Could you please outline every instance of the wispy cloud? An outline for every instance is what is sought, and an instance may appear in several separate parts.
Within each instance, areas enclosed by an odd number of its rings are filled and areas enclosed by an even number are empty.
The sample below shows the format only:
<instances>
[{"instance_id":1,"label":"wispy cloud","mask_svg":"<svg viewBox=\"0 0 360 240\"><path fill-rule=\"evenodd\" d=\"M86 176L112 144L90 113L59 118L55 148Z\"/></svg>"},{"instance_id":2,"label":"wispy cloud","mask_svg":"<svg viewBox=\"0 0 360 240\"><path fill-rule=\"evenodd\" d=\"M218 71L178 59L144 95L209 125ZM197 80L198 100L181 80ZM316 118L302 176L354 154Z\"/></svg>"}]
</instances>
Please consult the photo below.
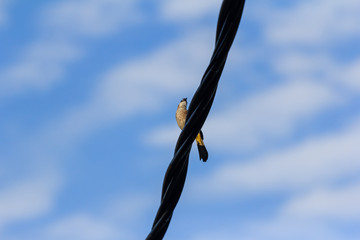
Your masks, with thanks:
<instances>
[{"instance_id":1,"label":"wispy cloud","mask_svg":"<svg viewBox=\"0 0 360 240\"><path fill-rule=\"evenodd\" d=\"M137 1L123 1L105 0L105 1L93 0L89 1L77 0L75 1L64 1L51 3L43 10L40 19L38 37L29 44L17 61L0 69L0 74L3 81L3 86L0 92L0 97L4 97L13 96L28 91L49 89L64 76L69 65L82 57L86 52L86 39L102 36L106 36L122 29L126 26L133 24L139 20L141 15L136 6Z\"/></svg>"},{"instance_id":2,"label":"wispy cloud","mask_svg":"<svg viewBox=\"0 0 360 240\"><path fill-rule=\"evenodd\" d=\"M13 223L37 218L49 212L54 206L57 192L59 191L60 181L56 176L52 175L52 176L35 177L28 179L26 179L8 186L0 191L0 232L8 225Z\"/></svg>"},{"instance_id":3,"label":"wispy cloud","mask_svg":"<svg viewBox=\"0 0 360 240\"><path fill-rule=\"evenodd\" d=\"M345 62L337 59L329 53L318 53L314 52L310 53L305 53L300 50L291 50L285 53L282 53L276 56L272 64L274 69L283 77L287 79L312 79L313 81L322 82L333 86L337 86L338 90L347 91L348 95L352 93L357 94L360 90L360 85L358 79L359 73L360 59L359 57Z\"/></svg>"},{"instance_id":4,"label":"wispy cloud","mask_svg":"<svg viewBox=\"0 0 360 240\"><path fill-rule=\"evenodd\" d=\"M317 1L306 1L300 4L294 4L293 6L282 9L278 8L272 8L271 11L267 11L267 16L269 21L262 21L265 27L265 32L267 37L273 44L280 45L284 44L289 45L315 46L322 45L327 46L335 41L344 40L350 37L359 36L359 26L355 23L360 21L360 16L357 14L360 9L360 3L356 0L334 1L315 0Z\"/></svg>"},{"instance_id":5,"label":"wispy cloud","mask_svg":"<svg viewBox=\"0 0 360 240\"><path fill-rule=\"evenodd\" d=\"M213 113L214 117L210 117L205 125L206 133L206 142L210 144L213 148L226 151L230 150L237 151L243 151L260 147L270 140L272 141L291 137L294 132L301 121L309 121L322 112L340 103L342 99L332 89L318 83L294 81L285 83L257 93L245 99L236 100L228 106L218 112ZM156 129L149 134L148 142L153 144L166 145L173 139L175 134L179 132L172 123L172 127L164 127Z\"/></svg>"},{"instance_id":6,"label":"wispy cloud","mask_svg":"<svg viewBox=\"0 0 360 240\"><path fill-rule=\"evenodd\" d=\"M85 214L75 214L62 219L55 222L50 225L44 230L44 234L46 238L55 240L59 239L80 240L84 240L119 239L123 239L124 237L120 231L119 233L119 228L111 223L93 216Z\"/></svg>"},{"instance_id":7,"label":"wispy cloud","mask_svg":"<svg viewBox=\"0 0 360 240\"><path fill-rule=\"evenodd\" d=\"M149 209L154 209L154 203L158 203L157 199L157 195L153 195L141 193L134 193L127 196L119 196L114 198L108 202L106 207L104 210L104 214L109 218L129 224L131 223L135 225L136 222L140 220Z\"/></svg>"},{"instance_id":8,"label":"wispy cloud","mask_svg":"<svg viewBox=\"0 0 360 240\"><path fill-rule=\"evenodd\" d=\"M31 166L28 172L37 165L44 165L42 159L51 165L64 158L64 153L75 146L90 133L122 119L129 118L142 111L146 114L148 110L157 111L166 103L165 99L178 91L188 91L199 81L198 77L203 68L198 66L206 63L208 48L204 43L208 37L209 32L201 32L196 34L191 34L184 38L163 47L139 59L135 59L124 64L118 64L104 73L99 80L99 86L95 88L93 94L84 102L65 111L61 116L47 123L42 129L38 129L35 134L22 139L20 149L22 149L21 156L28 156L26 166ZM149 202L149 196L140 196L127 199L122 198L111 203L111 209L104 209L104 214L96 215L87 212L83 215L68 216L63 219L59 219L49 225L48 236L44 239L109 239L113 236L122 236L125 232L131 235L131 230L119 232L113 225L118 225L120 220L125 225L131 223L130 219L143 214L153 202ZM44 202L39 206L30 204L37 204L36 200L29 202L23 198L27 194L22 192L17 195L12 196L12 200L19 201L19 209L25 213L16 212L16 209L9 207L10 200L2 204L7 210L3 214L15 209L3 218L4 225L13 221L21 221L26 213L27 206L36 212L29 214L29 218L37 216L49 209L49 205L53 204L54 198L49 202ZM15 186L9 185L9 191L17 191ZM89 237L86 230L88 227L94 231L87 230L93 238ZM42 192L38 193L34 190L38 197L43 197ZM126 220L118 216L128 216ZM51 182L44 179L45 184ZM19 158L16 153L13 158ZM127 235L124 239L131 239ZM8 194L1 199L6 199ZM19 160L15 162L23 163ZM151 206L152 209L157 207Z\"/></svg>"},{"instance_id":9,"label":"wispy cloud","mask_svg":"<svg viewBox=\"0 0 360 240\"><path fill-rule=\"evenodd\" d=\"M154 52L143 58L128 64L119 66L114 68L107 73L105 79L99 87L98 95L99 101L104 101L116 111L121 114L125 115L130 111L137 111L141 109L149 109L160 108L164 99L170 96L175 92L185 91L194 86L199 82L198 77L201 71L200 68L206 64L209 51L212 48L208 40L210 36L208 32L202 31L198 33L188 33L185 37L158 49Z\"/></svg>"},{"instance_id":10,"label":"wispy cloud","mask_svg":"<svg viewBox=\"0 0 360 240\"><path fill-rule=\"evenodd\" d=\"M210 118L206 124L208 138L208 142L213 145L226 150L244 150L257 148L266 144L267 142L282 139L289 139L299 127L299 123L305 121L310 122L314 117L318 116L323 112L340 103L341 99L333 90L325 86L311 82L300 81L286 83L259 93L252 96L247 99L238 101L234 104L230 106L222 112L216 114L215 118Z\"/></svg>"},{"instance_id":11,"label":"wispy cloud","mask_svg":"<svg viewBox=\"0 0 360 240\"><path fill-rule=\"evenodd\" d=\"M348 91L359 91L359 85L357 80L359 60L358 54L344 54L342 59L337 53L340 48L350 52L358 51L356 50L351 50L349 42L356 41L360 38L360 27L355 23L360 21L360 17L358 13L360 10L360 5L358 1L348 0L342 2L317 0L318 1L307 1L287 7L283 8L270 7L271 11L262 12L262 14L252 14L255 19L263 26L264 41L273 49L272 60L269 64L280 76L286 79L309 79L334 85L347 88Z\"/></svg>"},{"instance_id":12,"label":"wispy cloud","mask_svg":"<svg viewBox=\"0 0 360 240\"><path fill-rule=\"evenodd\" d=\"M56 159L62 159L64 150L76 146L77 142L85 137L90 133L119 120L132 117L140 112L147 114L149 110L158 111L167 103L166 99L176 92L181 91L186 92L199 82L198 78L207 62L208 56L208 49L212 48L213 41L209 37L210 33L205 31L195 33L191 32L183 38L163 46L139 58L123 63L118 64L103 73L99 78L98 85L86 101L63 112L62 116L47 123L43 128L38 130L35 135L29 136L22 147L30 152L36 152L29 161L38 162L37 156L45 156L47 160L56 157ZM148 211L149 206L154 209L153 202L149 201L149 196L140 195L127 198L122 197L111 202L109 209L103 209L103 213L97 214L86 212L82 214L74 213L52 222L48 227L46 239L110 239L115 235L117 239L124 234L130 234L123 238L130 239L133 233L129 230L120 231L112 226L122 223L127 226L134 217L141 216Z\"/></svg>"},{"instance_id":13,"label":"wispy cloud","mask_svg":"<svg viewBox=\"0 0 360 240\"><path fill-rule=\"evenodd\" d=\"M140 112L147 114L153 111L159 111L166 103L166 99L176 92L186 92L193 88L199 81L199 77L203 68L201 65L205 65L208 53L208 49L212 48L205 43L211 44L208 40L209 33L205 31L194 34L190 34L184 38L164 46L156 51L137 59L116 65L107 71L100 77L99 84L89 99L64 113L63 116L50 123L41 130L35 139L42 143L61 144L66 143L68 145L80 138L85 136L90 132L116 120L128 118Z\"/></svg>"},{"instance_id":14,"label":"wispy cloud","mask_svg":"<svg viewBox=\"0 0 360 240\"><path fill-rule=\"evenodd\" d=\"M358 148L356 147L359 140L360 132L359 119L351 126L341 132L336 132L330 135L309 139L298 145L273 153L268 153L266 156L250 160L245 163L231 163L225 164L217 169L208 176L204 176L196 183L192 185L194 193L216 196L223 196L236 195L242 192L251 192L256 193L260 192L293 191L299 189L304 189L338 181L343 178L357 173L360 166L358 159L360 153Z\"/></svg>"},{"instance_id":15,"label":"wispy cloud","mask_svg":"<svg viewBox=\"0 0 360 240\"><path fill-rule=\"evenodd\" d=\"M1 27L6 24L7 18L7 9L10 3L10 1L8 0L0 0L0 27Z\"/></svg>"},{"instance_id":16,"label":"wispy cloud","mask_svg":"<svg viewBox=\"0 0 360 240\"><path fill-rule=\"evenodd\" d=\"M299 240L305 239L314 240L322 239L333 240L340 240L344 239L349 240L355 240L359 237L358 234L348 234L341 230L341 227L330 224L325 222L313 221L310 219L303 220L288 218L280 216L268 218L262 220L242 222L237 224L232 229L225 226L222 228L218 228L215 230L211 229L201 233L193 234L192 240L212 240L225 238L231 240L241 239L246 240L262 240L266 239L271 240L286 240L290 239Z\"/></svg>"},{"instance_id":17,"label":"wispy cloud","mask_svg":"<svg viewBox=\"0 0 360 240\"><path fill-rule=\"evenodd\" d=\"M191 239L328 239L359 239L352 236L344 236L342 230L328 224L326 220L358 221L359 184L344 184L344 179L350 182L359 175L358 146L360 131L359 119L353 119L357 112L348 113L354 121L349 127L342 117L338 129L326 129L327 134L319 135L315 125L330 123L322 118L327 114L352 106L350 100L360 88L358 79L359 59L354 52L344 61L338 52L346 41L358 39L359 2L347 0L343 2L316 0L296 2L280 8L268 4L263 11L265 1L248 2L240 30L242 47L233 46L227 69L241 71L241 81L233 81L234 85L222 84L223 89L236 85L244 94L239 97L237 89L224 93L230 93L223 98L224 104L213 111L205 125L205 141L217 154L230 152L234 161L211 162L203 176L196 175L189 179L188 192L193 197L206 197L209 205L218 203L221 195L225 201L243 196L252 203L243 207L253 207L252 197L257 195L273 197L277 192L286 193L281 203L277 202L271 213L264 213L259 220L255 215L251 220L230 211L228 216L240 220L229 225L213 229L207 225ZM214 40L214 29L201 31L208 22L210 16L217 14L221 1L170 1L155 2L159 20L171 21L179 39L173 39L165 33L160 46L114 65L94 77L92 92L76 99L70 108L57 109L56 119L49 120L49 115L40 116L42 123L40 129L33 129L12 138L19 145L2 154L10 158L2 163L3 175L8 181L0 191L0 232L3 239L75 239L138 239L141 220L151 222L158 203L158 190L152 189L156 197L139 192L104 200L115 193L109 191L89 209L85 206L79 210L77 205L71 203L70 210L56 204L56 197L62 181L48 177L30 178L19 181L12 178L17 166L28 173L41 166L41 171L47 171L46 167L65 160L70 148L83 155L77 143L86 138L88 134L118 124L122 127L137 128L130 121L139 115L145 123L147 116L161 114L178 103L174 96L190 96L196 87L209 59ZM110 36L141 21L143 7L138 6L139 1L95 0L49 1L41 11L31 15L38 15L37 32L12 63L0 69L2 84L0 97L12 97L28 91L50 90L63 80L68 82L68 67L87 56L89 42ZM155 129L147 140L160 145L176 138L180 132L175 123ZM9 1L0 1L0 27L6 23ZM249 150L257 154L246 159L234 155ZM40 227L38 231L30 224L23 229L20 223L34 220ZM297 138L304 125L316 130ZM184 24L200 27L192 31L184 30ZM69 171L67 164L61 165L62 173ZM23 232L14 234L13 227L20 227ZM21 122L18 129L28 129L27 125ZM36 222L44 216L48 217L45 222ZM141 132L151 130L148 125ZM159 122L168 121L159 117ZM138 31L150 31L142 28Z\"/></svg>"},{"instance_id":18,"label":"wispy cloud","mask_svg":"<svg viewBox=\"0 0 360 240\"><path fill-rule=\"evenodd\" d=\"M83 55L81 49L68 42L43 40L36 42L31 45L29 45L27 50L22 57L20 61L8 67L1 72L0 71L1 77L4 80L0 92L0 96L3 97L15 95L30 90L46 90L54 85L64 74L66 66L78 59Z\"/></svg>"},{"instance_id":19,"label":"wispy cloud","mask_svg":"<svg viewBox=\"0 0 360 240\"><path fill-rule=\"evenodd\" d=\"M313 219L343 221L350 221L359 220L360 216L360 208L359 204L360 198L360 184L358 183L347 186L320 189L315 189L302 196L298 196L284 206L282 210L282 214L299 218L304 219L308 218Z\"/></svg>"},{"instance_id":20,"label":"wispy cloud","mask_svg":"<svg viewBox=\"0 0 360 240\"><path fill-rule=\"evenodd\" d=\"M336 43L359 34L351 23L347 31L334 31L328 23L336 21L333 12L337 14L341 22L345 23L358 18L351 6L356 8L359 4L354 1L347 1L343 3L316 1L316 6L314 11L312 1L283 8L268 7L273 10L264 12L262 10L250 5L249 9L255 12L246 14L263 26L263 38L260 44L254 45L250 42L244 47L245 51L240 53L247 62L251 62L249 69L243 69L246 74L243 78L254 78L250 75L252 71L256 72L255 67L263 58L270 72L280 79L267 90L262 92L256 91L247 99L237 99L227 104L223 111L211 114L204 127L206 131L206 140L212 147L226 150L233 149L240 150L256 148L273 141L291 138L292 134L299 130L299 123L304 121L309 122L327 111L342 107L339 103L343 101L343 106L351 104L351 98L360 86L357 80L359 59L344 62L339 59L331 52L331 45L323 43ZM180 133L174 125L158 127L150 132L144 141L157 146L166 145ZM265 74L256 73L257 78L269 77ZM312 27L303 27L303 19ZM252 53L250 58L247 57L248 52ZM323 21L317 21L317 17L323 19ZM299 41L297 34L302 36ZM316 34L311 33L313 28ZM340 27L339 23L333 23Z\"/></svg>"},{"instance_id":21,"label":"wispy cloud","mask_svg":"<svg viewBox=\"0 0 360 240\"><path fill-rule=\"evenodd\" d=\"M72 213L69 215L55 220L48 224L44 231L39 234L45 239L78 239L82 240L119 239L138 239L139 234L143 234L144 230L138 231L133 231L144 223L140 222L149 211L149 209L153 209L154 197L144 194L136 194L134 193L129 195L116 197L104 204L100 204L97 208L97 211L78 213Z\"/></svg>"},{"instance_id":22,"label":"wispy cloud","mask_svg":"<svg viewBox=\"0 0 360 240\"><path fill-rule=\"evenodd\" d=\"M71 36L103 36L116 31L133 23L139 21L142 17L140 13L136 7L137 1L125 0L120 1L114 0L92 0L88 1L82 0L78 0L74 1L61 1L51 5L45 10L43 18L43 23L45 27L50 28L57 33L65 33L70 36L65 36L65 38Z\"/></svg>"},{"instance_id":23,"label":"wispy cloud","mask_svg":"<svg viewBox=\"0 0 360 240\"><path fill-rule=\"evenodd\" d=\"M286 200L280 207L274 210L275 213L257 220L240 220L237 222L220 226L215 231L195 233L191 239L197 240L208 239L220 239L218 238L235 239L258 240L265 239L279 239L283 240L290 239L310 239L314 240L321 239L341 240L339 239L356 240L359 236L358 230L350 234L343 231L342 226L347 225L357 224L359 220L359 210L358 203L360 195L359 183L333 188L318 188L307 191L302 191Z\"/></svg>"},{"instance_id":24,"label":"wispy cloud","mask_svg":"<svg viewBox=\"0 0 360 240\"><path fill-rule=\"evenodd\" d=\"M217 13L221 5L221 1L213 0L198 0L194 1L188 0L181 1L173 0L167 1L161 1L161 11L162 17L168 20L178 20L176 21L192 20L204 17L210 13Z\"/></svg>"}]
</instances>

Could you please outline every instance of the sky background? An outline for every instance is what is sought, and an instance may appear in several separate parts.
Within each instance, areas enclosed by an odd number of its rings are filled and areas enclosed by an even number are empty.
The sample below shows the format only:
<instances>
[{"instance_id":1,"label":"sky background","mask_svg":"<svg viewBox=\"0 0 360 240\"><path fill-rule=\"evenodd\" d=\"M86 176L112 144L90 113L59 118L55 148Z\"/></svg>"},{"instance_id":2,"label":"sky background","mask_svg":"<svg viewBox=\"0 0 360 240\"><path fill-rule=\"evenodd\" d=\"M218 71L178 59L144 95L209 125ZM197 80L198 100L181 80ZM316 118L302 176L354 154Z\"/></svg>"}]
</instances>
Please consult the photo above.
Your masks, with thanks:
<instances>
[{"instance_id":1,"label":"sky background","mask_svg":"<svg viewBox=\"0 0 360 240\"><path fill-rule=\"evenodd\" d=\"M127 240L144 239L149 232L159 204L162 182L180 132L175 121L175 109L183 97L192 98L213 51L217 17L221 4L221 0L36 0L30 1L0 0L0 240ZM191 154L186 184L165 239L213 240L218 239L265 240L320 240L360 240L360 1L355 0L246 1L242 20L221 79L213 107L203 128L209 158L207 163L200 162L195 147Z\"/></svg>"}]
</instances>

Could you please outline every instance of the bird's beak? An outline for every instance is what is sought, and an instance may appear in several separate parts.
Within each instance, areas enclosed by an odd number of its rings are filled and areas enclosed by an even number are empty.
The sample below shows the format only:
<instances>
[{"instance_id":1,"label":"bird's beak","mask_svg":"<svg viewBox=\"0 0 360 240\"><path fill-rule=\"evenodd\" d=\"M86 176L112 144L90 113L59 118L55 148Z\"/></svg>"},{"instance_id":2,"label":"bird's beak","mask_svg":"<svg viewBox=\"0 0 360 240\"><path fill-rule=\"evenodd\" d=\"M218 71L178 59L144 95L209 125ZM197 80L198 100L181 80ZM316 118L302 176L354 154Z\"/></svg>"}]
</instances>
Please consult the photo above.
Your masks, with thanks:
<instances>
[{"instance_id":1,"label":"bird's beak","mask_svg":"<svg viewBox=\"0 0 360 240\"><path fill-rule=\"evenodd\" d=\"M187 98L183 98L182 101L187 101Z\"/></svg>"}]
</instances>

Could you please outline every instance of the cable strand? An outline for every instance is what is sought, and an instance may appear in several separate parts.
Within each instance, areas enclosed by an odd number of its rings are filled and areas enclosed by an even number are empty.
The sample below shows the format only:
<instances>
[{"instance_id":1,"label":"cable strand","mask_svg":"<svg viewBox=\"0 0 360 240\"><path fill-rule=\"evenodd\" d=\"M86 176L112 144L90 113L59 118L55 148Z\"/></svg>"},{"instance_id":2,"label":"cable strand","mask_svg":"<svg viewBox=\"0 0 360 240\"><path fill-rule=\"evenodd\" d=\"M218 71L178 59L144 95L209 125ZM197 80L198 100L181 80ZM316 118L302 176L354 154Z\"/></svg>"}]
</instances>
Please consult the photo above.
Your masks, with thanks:
<instances>
[{"instance_id":1,"label":"cable strand","mask_svg":"<svg viewBox=\"0 0 360 240\"><path fill-rule=\"evenodd\" d=\"M179 200L185 183L187 172L191 148L196 136L204 124L210 110L215 97L219 80L225 65L226 60L237 31L243 11L245 0L224 0L221 6L218 19L215 42L215 47L209 64L201 80L200 84L193 97L189 105L187 117L184 128L181 132L175 147L174 155L165 174L163 184L161 196L161 202L153 223L152 228L146 239L147 240L161 240L166 232L171 220L173 212Z\"/></svg>"}]
</instances>

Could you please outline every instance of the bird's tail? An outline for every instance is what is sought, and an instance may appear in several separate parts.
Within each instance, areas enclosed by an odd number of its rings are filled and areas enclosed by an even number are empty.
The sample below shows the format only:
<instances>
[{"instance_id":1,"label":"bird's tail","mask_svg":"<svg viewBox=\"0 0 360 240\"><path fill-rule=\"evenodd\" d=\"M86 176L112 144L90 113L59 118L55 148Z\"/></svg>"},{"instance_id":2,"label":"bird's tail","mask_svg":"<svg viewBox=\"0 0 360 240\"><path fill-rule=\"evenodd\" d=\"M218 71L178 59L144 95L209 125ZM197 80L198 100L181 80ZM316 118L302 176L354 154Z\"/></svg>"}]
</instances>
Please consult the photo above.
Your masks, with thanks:
<instances>
[{"instance_id":1,"label":"bird's tail","mask_svg":"<svg viewBox=\"0 0 360 240\"><path fill-rule=\"evenodd\" d=\"M201 161L206 162L208 158L208 153L203 141L203 135L201 131L200 131L196 138L196 141L198 149L200 160L203 160Z\"/></svg>"}]
</instances>

